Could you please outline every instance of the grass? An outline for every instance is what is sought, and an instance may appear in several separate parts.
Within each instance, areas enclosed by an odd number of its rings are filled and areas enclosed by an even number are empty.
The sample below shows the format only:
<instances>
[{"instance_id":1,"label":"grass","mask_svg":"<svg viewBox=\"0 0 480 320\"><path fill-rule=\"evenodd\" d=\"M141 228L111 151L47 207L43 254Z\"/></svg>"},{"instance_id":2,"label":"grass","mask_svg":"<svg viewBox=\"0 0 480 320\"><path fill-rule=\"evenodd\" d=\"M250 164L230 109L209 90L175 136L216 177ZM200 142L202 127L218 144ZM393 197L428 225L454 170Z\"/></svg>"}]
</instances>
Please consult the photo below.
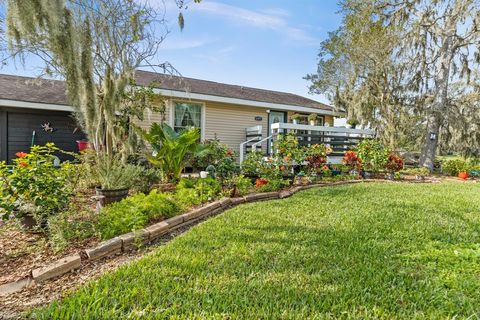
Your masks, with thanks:
<instances>
[{"instance_id":1,"label":"grass","mask_svg":"<svg viewBox=\"0 0 480 320\"><path fill-rule=\"evenodd\" d=\"M362 318L480 318L480 185L453 183L431 184L386 184L366 184L307 190L288 199L242 205L195 227L139 261L107 275L46 308L34 311L32 316L45 319L287 319Z\"/></svg>"}]
</instances>

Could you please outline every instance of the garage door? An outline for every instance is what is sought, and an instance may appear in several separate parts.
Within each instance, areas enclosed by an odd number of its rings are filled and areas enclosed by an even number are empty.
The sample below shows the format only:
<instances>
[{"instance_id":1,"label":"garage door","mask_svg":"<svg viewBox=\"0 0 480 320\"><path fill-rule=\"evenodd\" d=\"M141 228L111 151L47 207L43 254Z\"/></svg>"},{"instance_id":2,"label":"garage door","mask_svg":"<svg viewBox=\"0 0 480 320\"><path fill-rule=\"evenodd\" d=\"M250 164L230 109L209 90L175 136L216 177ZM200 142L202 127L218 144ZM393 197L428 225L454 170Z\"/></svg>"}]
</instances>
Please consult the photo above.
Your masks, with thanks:
<instances>
[{"instance_id":1,"label":"garage door","mask_svg":"<svg viewBox=\"0 0 480 320\"><path fill-rule=\"evenodd\" d=\"M77 148L76 140L84 139L85 135L81 132L71 114L67 112L57 112L47 111L39 112L35 111L27 112L14 112L6 111L7 137L6 151L7 159L11 159L15 157L15 153L20 152L28 152L32 144L37 145L44 145L49 142L53 142L56 146L65 151L76 152ZM63 160L70 158L62 154L57 155Z\"/></svg>"}]
</instances>

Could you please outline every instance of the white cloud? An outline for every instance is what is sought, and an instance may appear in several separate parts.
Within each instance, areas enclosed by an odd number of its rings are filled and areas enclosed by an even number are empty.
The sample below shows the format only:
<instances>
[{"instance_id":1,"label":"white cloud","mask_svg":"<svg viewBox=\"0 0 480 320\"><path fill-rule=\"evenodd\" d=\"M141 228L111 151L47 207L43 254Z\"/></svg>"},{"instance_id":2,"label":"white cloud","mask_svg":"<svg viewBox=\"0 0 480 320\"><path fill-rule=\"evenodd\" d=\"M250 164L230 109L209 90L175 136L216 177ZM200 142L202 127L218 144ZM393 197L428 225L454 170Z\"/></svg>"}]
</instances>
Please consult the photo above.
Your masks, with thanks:
<instances>
[{"instance_id":1,"label":"white cloud","mask_svg":"<svg viewBox=\"0 0 480 320\"><path fill-rule=\"evenodd\" d=\"M207 60L213 63L219 64L227 62L230 60L231 53L235 51L238 48L235 46L226 46L228 47L221 48L207 55L205 54L196 54L195 57Z\"/></svg>"},{"instance_id":2,"label":"white cloud","mask_svg":"<svg viewBox=\"0 0 480 320\"><path fill-rule=\"evenodd\" d=\"M218 39L208 38L198 38L190 39L182 37L167 37L162 44L161 49L164 50L172 50L189 49L202 47L208 44L215 43Z\"/></svg>"},{"instance_id":3,"label":"white cloud","mask_svg":"<svg viewBox=\"0 0 480 320\"><path fill-rule=\"evenodd\" d=\"M250 10L225 4L211 1L202 1L200 4L190 7L189 10L217 15L237 23L240 23L256 27L270 29L274 31L285 35L292 40L308 44L318 44L318 40L311 36L304 30L300 28L291 26L288 22L286 18L289 14L288 11L281 9L267 9L262 12Z\"/></svg>"}]
</instances>

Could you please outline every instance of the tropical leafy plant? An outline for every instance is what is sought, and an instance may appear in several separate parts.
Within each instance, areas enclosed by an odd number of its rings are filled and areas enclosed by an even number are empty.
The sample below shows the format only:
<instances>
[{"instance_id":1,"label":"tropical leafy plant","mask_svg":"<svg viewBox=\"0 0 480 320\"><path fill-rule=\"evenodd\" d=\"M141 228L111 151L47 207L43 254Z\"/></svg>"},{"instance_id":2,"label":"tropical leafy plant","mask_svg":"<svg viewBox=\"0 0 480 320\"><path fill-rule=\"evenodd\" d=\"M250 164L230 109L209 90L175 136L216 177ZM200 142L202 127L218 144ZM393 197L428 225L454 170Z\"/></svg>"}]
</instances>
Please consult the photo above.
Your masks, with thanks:
<instances>
[{"instance_id":1,"label":"tropical leafy plant","mask_svg":"<svg viewBox=\"0 0 480 320\"><path fill-rule=\"evenodd\" d=\"M168 182L174 181L178 181L182 172L191 156L199 155L208 148L200 144L200 133L199 129L195 128L183 131L179 133L166 124L153 123L148 131L138 129L142 136L150 145L152 149L152 154L147 156L148 160L155 166L161 170L164 180Z\"/></svg>"}]
</instances>

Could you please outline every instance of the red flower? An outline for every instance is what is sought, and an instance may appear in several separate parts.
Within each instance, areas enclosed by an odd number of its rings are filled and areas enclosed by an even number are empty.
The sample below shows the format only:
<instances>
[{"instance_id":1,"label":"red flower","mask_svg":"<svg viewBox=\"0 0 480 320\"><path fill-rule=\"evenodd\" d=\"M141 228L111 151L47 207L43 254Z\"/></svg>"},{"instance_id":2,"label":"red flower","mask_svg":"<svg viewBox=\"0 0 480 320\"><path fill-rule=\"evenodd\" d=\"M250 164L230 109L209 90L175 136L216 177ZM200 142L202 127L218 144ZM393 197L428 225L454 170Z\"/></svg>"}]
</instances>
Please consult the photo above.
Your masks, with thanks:
<instances>
[{"instance_id":1,"label":"red flower","mask_svg":"<svg viewBox=\"0 0 480 320\"><path fill-rule=\"evenodd\" d=\"M24 158L29 155L27 154L29 153L21 152L17 152L15 155L19 158Z\"/></svg>"},{"instance_id":2,"label":"red flower","mask_svg":"<svg viewBox=\"0 0 480 320\"><path fill-rule=\"evenodd\" d=\"M256 187L260 187L267 184L269 182L265 179L264 179L258 178L260 179L256 179Z\"/></svg>"},{"instance_id":3,"label":"red flower","mask_svg":"<svg viewBox=\"0 0 480 320\"><path fill-rule=\"evenodd\" d=\"M226 154L228 157L232 157L234 154L232 149L228 149L226 153Z\"/></svg>"}]
</instances>

